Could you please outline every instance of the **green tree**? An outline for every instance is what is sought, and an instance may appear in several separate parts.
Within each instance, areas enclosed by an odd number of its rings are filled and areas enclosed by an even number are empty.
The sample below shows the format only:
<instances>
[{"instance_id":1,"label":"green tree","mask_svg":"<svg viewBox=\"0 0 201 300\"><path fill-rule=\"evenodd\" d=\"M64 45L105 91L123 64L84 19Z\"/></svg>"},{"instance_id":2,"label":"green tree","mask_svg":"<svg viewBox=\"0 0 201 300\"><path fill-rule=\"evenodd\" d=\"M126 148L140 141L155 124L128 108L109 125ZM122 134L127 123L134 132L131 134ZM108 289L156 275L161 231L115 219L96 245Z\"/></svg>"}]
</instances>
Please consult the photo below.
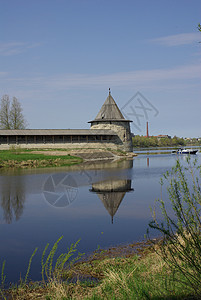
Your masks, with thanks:
<instances>
[{"instance_id":1,"label":"green tree","mask_svg":"<svg viewBox=\"0 0 201 300\"><path fill-rule=\"evenodd\" d=\"M22 112L23 111L22 107L20 103L16 97L13 97L12 103L10 106L10 100L8 95L4 95L1 100L0 111L0 128L3 129L25 129L27 125L27 123L24 116Z\"/></svg>"},{"instance_id":2,"label":"green tree","mask_svg":"<svg viewBox=\"0 0 201 300\"><path fill-rule=\"evenodd\" d=\"M136 135L137 136L133 137L133 147L142 147L140 148L147 147L154 147L158 146L158 142L157 138L152 136L147 138L147 137Z\"/></svg>"},{"instance_id":3,"label":"green tree","mask_svg":"<svg viewBox=\"0 0 201 300\"><path fill-rule=\"evenodd\" d=\"M166 137L162 138L160 138L159 142L159 146L163 147L170 146L171 146L171 139L170 139Z\"/></svg>"}]
</instances>

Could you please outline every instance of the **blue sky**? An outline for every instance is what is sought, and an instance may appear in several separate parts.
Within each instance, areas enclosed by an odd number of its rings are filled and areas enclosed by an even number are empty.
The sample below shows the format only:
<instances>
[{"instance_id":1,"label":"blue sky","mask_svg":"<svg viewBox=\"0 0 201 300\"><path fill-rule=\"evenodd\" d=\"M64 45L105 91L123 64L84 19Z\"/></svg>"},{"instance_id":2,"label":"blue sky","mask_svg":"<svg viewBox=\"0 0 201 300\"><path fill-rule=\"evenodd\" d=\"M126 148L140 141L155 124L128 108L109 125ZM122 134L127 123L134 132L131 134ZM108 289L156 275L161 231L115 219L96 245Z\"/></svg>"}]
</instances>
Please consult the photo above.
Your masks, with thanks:
<instances>
[{"instance_id":1,"label":"blue sky","mask_svg":"<svg viewBox=\"0 0 201 300\"><path fill-rule=\"evenodd\" d=\"M164 134L175 135L182 137L201 137L201 51L201 33L197 31L197 26L201 21L201 0L167 0L142 0L138 1L132 0L53 0L0 0L0 97L6 94L17 97L21 103L30 128L89 128L88 121L94 119L108 95L108 88L111 88L112 95L123 112L133 121L132 130L135 134L145 134L146 121L149 121L149 127L150 135ZM138 91L141 98L134 97ZM139 106L146 106L146 111Z\"/></svg>"}]
</instances>

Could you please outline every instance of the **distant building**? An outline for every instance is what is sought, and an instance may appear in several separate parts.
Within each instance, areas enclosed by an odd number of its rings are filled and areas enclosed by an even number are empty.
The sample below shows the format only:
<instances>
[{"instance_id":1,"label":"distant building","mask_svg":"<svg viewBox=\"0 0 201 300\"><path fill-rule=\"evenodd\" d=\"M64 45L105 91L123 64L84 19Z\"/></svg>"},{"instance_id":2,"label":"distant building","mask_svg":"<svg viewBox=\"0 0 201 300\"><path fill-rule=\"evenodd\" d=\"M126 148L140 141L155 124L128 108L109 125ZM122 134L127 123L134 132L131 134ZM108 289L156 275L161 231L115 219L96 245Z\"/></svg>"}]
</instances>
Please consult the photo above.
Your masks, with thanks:
<instances>
[{"instance_id":1,"label":"distant building","mask_svg":"<svg viewBox=\"0 0 201 300\"><path fill-rule=\"evenodd\" d=\"M131 120L126 120L123 116L111 94L109 88L109 94L106 100L98 114L94 120L87 122L92 124L90 129L36 129L14 130L0 130L0 149L9 149L10 146L14 145L18 145L23 148L96 148L108 148L130 152L132 151L132 140L130 128L130 124Z\"/></svg>"},{"instance_id":2,"label":"distant building","mask_svg":"<svg viewBox=\"0 0 201 300\"><path fill-rule=\"evenodd\" d=\"M171 139L171 136L167 135L158 135L154 137L156 137L156 138L160 140L160 139L167 138Z\"/></svg>"},{"instance_id":3,"label":"distant building","mask_svg":"<svg viewBox=\"0 0 201 300\"><path fill-rule=\"evenodd\" d=\"M152 136L154 137L155 137L159 140L165 138L169 138L170 140L171 136L167 135L158 135L156 136ZM151 137L149 134L149 125L147 121L146 124L146 136L143 136L148 138Z\"/></svg>"},{"instance_id":4,"label":"distant building","mask_svg":"<svg viewBox=\"0 0 201 300\"><path fill-rule=\"evenodd\" d=\"M200 141L201 141L201 138L184 138L185 141L189 141L192 142L193 140Z\"/></svg>"}]
</instances>

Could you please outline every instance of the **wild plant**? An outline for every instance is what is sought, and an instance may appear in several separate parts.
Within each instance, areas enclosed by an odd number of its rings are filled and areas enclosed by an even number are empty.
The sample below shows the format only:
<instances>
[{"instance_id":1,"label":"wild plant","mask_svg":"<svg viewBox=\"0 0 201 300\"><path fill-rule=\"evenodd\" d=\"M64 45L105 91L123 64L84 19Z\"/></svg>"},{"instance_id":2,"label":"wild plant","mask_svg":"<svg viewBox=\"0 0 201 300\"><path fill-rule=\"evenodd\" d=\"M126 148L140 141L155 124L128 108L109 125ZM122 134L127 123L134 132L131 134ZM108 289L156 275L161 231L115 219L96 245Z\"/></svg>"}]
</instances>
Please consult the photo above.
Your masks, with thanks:
<instances>
[{"instance_id":1,"label":"wild plant","mask_svg":"<svg viewBox=\"0 0 201 300\"><path fill-rule=\"evenodd\" d=\"M173 214L171 217L166 204L162 198L157 200L159 204L163 217L163 222L158 222L156 215L156 209L151 210L153 219L149 224L150 228L158 230L163 236L162 245L158 248L157 252L170 267L172 271L182 273L186 283L199 297L201 294L201 189L200 185L201 171L201 166L199 166L196 159L192 162L188 156L187 161L187 167L182 166L179 160L177 160L176 166L171 169L171 171L166 173L161 180L161 186L168 182L167 190Z\"/></svg>"},{"instance_id":2,"label":"wild plant","mask_svg":"<svg viewBox=\"0 0 201 300\"><path fill-rule=\"evenodd\" d=\"M62 282L62 277L68 262L69 266L75 262L80 259L80 257L85 254L78 253L78 254L73 260L71 257L77 250L77 246L80 240L79 239L76 243L72 243L65 253L63 253L56 259L55 256L56 251L58 247L58 244L63 237L62 235L54 244L48 254L47 250L49 246L49 242L45 247L42 254L41 260L42 272L41 270L43 284L45 285L49 282L50 283L55 282L55 284ZM29 261L25 277L20 279L20 284L16 286L16 288L21 287L19 288L24 288L27 284L32 263L34 257L38 249L39 248L35 248L29 260ZM5 283L6 275L4 275L5 265L6 261L3 261L1 272L0 295L0 299L7 299L5 295L6 292L5 287ZM45 260L45 256L47 256L46 258ZM72 259L69 261L70 258ZM54 259L55 258L55 262Z\"/></svg>"},{"instance_id":3,"label":"wild plant","mask_svg":"<svg viewBox=\"0 0 201 300\"><path fill-rule=\"evenodd\" d=\"M25 285L27 282L27 281L29 274L32 262L33 258L35 255L38 249L39 248L35 248L35 249L31 256L29 260L29 262L27 270L23 284Z\"/></svg>"},{"instance_id":4,"label":"wild plant","mask_svg":"<svg viewBox=\"0 0 201 300\"><path fill-rule=\"evenodd\" d=\"M6 277L6 275L4 275L4 273L6 261L4 260L2 265L1 276L1 288L4 288L5 281Z\"/></svg>"},{"instance_id":5,"label":"wild plant","mask_svg":"<svg viewBox=\"0 0 201 300\"><path fill-rule=\"evenodd\" d=\"M46 279L50 280L53 276L58 278L62 277L62 272L66 266L67 262L69 263L69 260L77 250L77 246L80 240L79 239L76 243L72 243L65 253L60 254L60 255L56 260L54 268L53 265L53 261L56 251L58 247L58 244L63 237L62 235L54 244L47 257L45 261L44 260L47 250L49 246L49 242L46 246L42 254L41 263L41 269L42 279L44 283ZM78 252L78 256L72 260L71 258L71 264L78 260L84 253L82 254Z\"/></svg>"},{"instance_id":6,"label":"wild plant","mask_svg":"<svg viewBox=\"0 0 201 300\"><path fill-rule=\"evenodd\" d=\"M2 265L1 274L1 282L0 291L0 295L1 295L3 299L7 299L6 298L3 291L4 291L4 287L5 283L6 275L4 275L5 265L6 261L4 260Z\"/></svg>"},{"instance_id":7,"label":"wild plant","mask_svg":"<svg viewBox=\"0 0 201 300\"><path fill-rule=\"evenodd\" d=\"M16 155L21 153L22 151L23 153L23 150L20 146L19 144L19 146L15 145L11 145L10 147L9 145L9 150L10 150L12 154L16 154Z\"/></svg>"}]
</instances>

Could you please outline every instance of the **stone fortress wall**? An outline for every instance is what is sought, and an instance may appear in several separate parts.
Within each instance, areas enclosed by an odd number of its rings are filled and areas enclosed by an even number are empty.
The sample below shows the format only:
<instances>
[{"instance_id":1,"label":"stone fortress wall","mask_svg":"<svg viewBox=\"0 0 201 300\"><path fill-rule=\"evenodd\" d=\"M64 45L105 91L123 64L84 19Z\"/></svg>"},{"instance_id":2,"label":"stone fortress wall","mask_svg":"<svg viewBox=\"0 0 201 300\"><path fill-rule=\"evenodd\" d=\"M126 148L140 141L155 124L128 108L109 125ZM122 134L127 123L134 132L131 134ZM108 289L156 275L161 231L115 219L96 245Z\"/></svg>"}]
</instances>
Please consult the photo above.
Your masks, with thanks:
<instances>
[{"instance_id":1,"label":"stone fortress wall","mask_svg":"<svg viewBox=\"0 0 201 300\"><path fill-rule=\"evenodd\" d=\"M11 147L30 149L40 149L38 148L45 149L105 149L120 150L119 146L114 142L108 142L108 143L104 141L104 142L99 143L101 142L91 143L92 142L84 143L73 142L71 143L39 143L32 143L34 144L26 143L10 143L0 144L0 150L8 150L13 148Z\"/></svg>"}]
</instances>

